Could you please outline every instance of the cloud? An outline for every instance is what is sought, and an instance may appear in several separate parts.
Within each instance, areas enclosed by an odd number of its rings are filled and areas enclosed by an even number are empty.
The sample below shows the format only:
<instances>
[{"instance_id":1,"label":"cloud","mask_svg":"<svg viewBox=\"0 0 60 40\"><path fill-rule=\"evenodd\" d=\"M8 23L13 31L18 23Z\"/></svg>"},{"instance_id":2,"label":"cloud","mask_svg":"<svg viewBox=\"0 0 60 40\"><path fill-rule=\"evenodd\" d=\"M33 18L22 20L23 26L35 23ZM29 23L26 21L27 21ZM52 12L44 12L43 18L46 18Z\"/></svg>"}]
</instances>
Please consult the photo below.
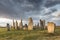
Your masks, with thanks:
<instances>
[{"instance_id":1,"label":"cloud","mask_svg":"<svg viewBox=\"0 0 60 40\"><path fill-rule=\"evenodd\" d=\"M60 17L60 13L57 11L60 11L60 7L59 4L60 6L60 1L58 0L0 0L0 17L8 18L20 20L21 18L26 21L27 21L29 17L32 17L34 21L37 20L41 19L45 19L46 21L50 21L50 20L55 18L53 17Z\"/></svg>"},{"instance_id":2,"label":"cloud","mask_svg":"<svg viewBox=\"0 0 60 40\"><path fill-rule=\"evenodd\" d=\"M49 7L56 5L56 4L60 4L60 0L47 0L46 5L44 6Z\"/></svg>"},{"instance_id":3,"label":"cloud","mask_svg":"<svg viewBox=\"0 0 60 40\"><path fill-rule=\"evenodd\" d=\"M57 11L53 13L51 14L56 17L60 17L60 11Z\"/></svg>"}]
</instances>

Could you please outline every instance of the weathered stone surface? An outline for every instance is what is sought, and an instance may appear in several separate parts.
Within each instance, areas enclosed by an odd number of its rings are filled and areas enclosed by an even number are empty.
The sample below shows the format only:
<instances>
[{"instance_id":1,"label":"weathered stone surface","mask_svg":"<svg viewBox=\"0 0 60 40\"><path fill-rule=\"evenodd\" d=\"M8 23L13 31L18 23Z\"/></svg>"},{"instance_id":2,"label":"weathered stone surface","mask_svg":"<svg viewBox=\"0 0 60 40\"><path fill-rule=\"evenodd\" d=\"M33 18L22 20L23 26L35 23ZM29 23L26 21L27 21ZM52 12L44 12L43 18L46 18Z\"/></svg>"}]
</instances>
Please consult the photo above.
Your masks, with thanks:
<instances>
[{"instance_id":1,"label":"weathered stone surface","mask_svg":"<svg viewBox=\"0 0 60 40\"><path fill-rule=\"evenodd\" d=\"M20 23L20 27L18 28L23 29L23 24L21 19Z\"/></svg>"},{"instance_id":2,"label":"weathered stone surface","mask_svg":"<svg viewBox=\"0 0 60 40\"><path fill-rule=\"evenodd\" d=\"M39 23L38 23L36 28L39 28Z\"/></svg>"},{"instance_id":3,"label":"weathered stone surface","mask_svg":"<svg viewBox=\"0 0 60 40\"><path fill-rule=\"evenodd\" d=\"M45 25L45 21L44 20L40 20L40 26L43 31Z\"/></svg>"},{"instance_id":4,"label":"weathered stone surface","mask_svg":"<svg viewBox=\"0 0 60 40\"><path fill-rule=\"evenodd\" d=\"M15 23L13 19L13 27L15 30Z\"/></svg>"},{"instance_id":5,"label":"weathered stone surface","mask_svg":"<svg viewBox=\"0 0 60 40\"><path fill-rule=\"evenodd\" d=\"M10 26L7 22L7 31L10 31Z\"/></svg>"},{"instance_id":6,"label":"weathered stone surface","mask_svg":"<svg viewBox=\"0 0 60 40\"><path fill-rule=\"evenodd\" d=\"M33 30L33 19L30 17L28 21L28 30Z\"/></svg>"},{"instance_id":7,"label":"weathered stone surface","mask_svg":"<svg viewBox=\"0 0 60 40\"><path fill-rule=\"evenodd\" d=\"M18 22L16 20L16 24L15 29L18 29Z\"/></svg>"},{"instance_id":8,"label":"weathered stone surface","mask_svg":"<svg viewBox=\"0 0 60 40\"><path fill-rule=\"evenodd\" d=\"M43 25L45 30L46 29L45 22L45 20L43 20Z\"/></svg>"},{"instance_id":9,"label":"weathered stone surface","mask_svg":"<svg viewBox=\"0 0 60 40\"><path fill-rule=\"evenodd\" d=\"M36 23L33 27L34 31L37 27L35 26L37 26Z\"/></svg>"},{"instance_id":10,"label":"weathered stone surface","mask_svg":"<svg viewBox=\"0 0 60 40\"><path fill-rule=\"evenodd\" d=\"M26 23L23 28L23 30L27 30L28 27Z\"/></svg>"},{"instance_id":11,"label":"weathered stone surface","mask_svg":"<svg viewBox=\"0 0 60 40\"><path fill-rule=\"evenodd\" d=\"M50 33L54 33L55 29L55 24L52 22L48 22L47 29L49 34Z\"/></svg>"}]
</instances>

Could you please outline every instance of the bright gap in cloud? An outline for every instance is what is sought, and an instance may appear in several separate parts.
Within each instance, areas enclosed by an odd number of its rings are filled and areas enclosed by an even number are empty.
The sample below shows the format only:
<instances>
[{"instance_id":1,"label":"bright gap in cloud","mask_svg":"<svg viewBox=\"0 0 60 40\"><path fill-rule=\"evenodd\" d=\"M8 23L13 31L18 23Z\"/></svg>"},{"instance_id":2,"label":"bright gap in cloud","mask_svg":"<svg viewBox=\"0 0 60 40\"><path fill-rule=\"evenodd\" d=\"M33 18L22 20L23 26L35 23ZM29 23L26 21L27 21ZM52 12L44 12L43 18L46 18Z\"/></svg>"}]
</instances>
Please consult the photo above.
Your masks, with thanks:
<instances>
[{"instance_id":1,"label":"bright gap in cloud","mask_svg":"<svg viewBox=\"0 0 60 40\"><path fill-rule=\"evenodd\" d=\"M4 18L0 18L0 26L4 26L2 27L6 26L6 25L8 22L11 26L12 24L12 19Z\"/></svg>"},{"instance_id":2,"label":"bright gap in cloud","mask_svg":"<svg viewBox=\"0 0 60 40\"><path fill-rule=\"evenodd\" d=\"M5 27L7 23L9 23L11 27L13 24L12 25L13 21L12 19L4 18L0 18L0 26ZM24 26L24 24L27 24L27 21L26 20L22 20ZM20 21L21 20L17 20L19 26ZM15 18L14 21L15 22L16 22Z\"/></svg>"}]
</instances>

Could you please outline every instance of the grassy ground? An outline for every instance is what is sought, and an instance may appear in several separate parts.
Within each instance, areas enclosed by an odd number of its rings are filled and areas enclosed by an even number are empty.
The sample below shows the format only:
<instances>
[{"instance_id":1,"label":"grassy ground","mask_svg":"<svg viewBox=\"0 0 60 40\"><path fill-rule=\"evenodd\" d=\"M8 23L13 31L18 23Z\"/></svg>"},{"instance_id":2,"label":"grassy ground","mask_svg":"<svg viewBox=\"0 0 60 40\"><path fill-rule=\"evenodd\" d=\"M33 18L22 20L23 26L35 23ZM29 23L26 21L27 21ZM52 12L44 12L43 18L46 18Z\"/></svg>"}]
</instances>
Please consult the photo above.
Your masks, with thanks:
<instances>
[{"instance_id":1,"label":"grassy ground","mask_svg":"<svg viewBox=\"0 0 60 40\"><path fill-rule=\"evenodd\" d=\"M55 29L55 33L52 35L47 33L47 30L37 30L29 31L19 30L15 30L7 31L7 29L5 28L0 28L0 40L60 40L60 27Z\"/></svg>"}]
</instances>

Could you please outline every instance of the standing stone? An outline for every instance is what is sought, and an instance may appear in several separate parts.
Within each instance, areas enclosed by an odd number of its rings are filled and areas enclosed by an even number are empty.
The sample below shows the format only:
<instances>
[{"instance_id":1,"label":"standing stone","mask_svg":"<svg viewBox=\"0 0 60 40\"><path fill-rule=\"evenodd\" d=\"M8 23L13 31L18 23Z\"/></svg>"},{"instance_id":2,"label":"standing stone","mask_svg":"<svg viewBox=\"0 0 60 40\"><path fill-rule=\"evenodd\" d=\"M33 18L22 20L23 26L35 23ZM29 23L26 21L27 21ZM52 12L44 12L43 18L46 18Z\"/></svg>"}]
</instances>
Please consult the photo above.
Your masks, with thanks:
<instances>
[{"instance_id":1,"label":"standing stone","mask_svg":"<svg viewBox=\"0 0 60 40\"><path fill-rule=\"evenodd\" d=\"M20 23L20 27L18 28L23 29L23 24L21 19Z\"/></svg>"},{"instance_id":2,"label":"standing stone","mask_svg":"<svg viewBox=\"0 0 60 40\"><path fill-rule=\"evenodd\" d=\"M37 25L37 28L39 28L39 22Z\"/></svg>"},{"instance_id":3,"label":"standing stone","mask_svg":"<svg viewBox=\"0 0 60 40\"><path fill-rule=\"evenodd\" d=\"M28 27L26 23L23 28L23 30L27 30Z\"/></svg>"},{"instance_id":4,"label":"standing stone","mask_svg":"<svg viewBox=\"0 0 60 40\"><path fill-rule=\"evenodd\" d=\"M36 28L36 23L33 27L34 31Z\"/></svg>"},{"instance_id":5,"label":"standing stone","mask_svg":"<svg viewBox=\"0 0 60 40\"><path fill-rule=\"evenodd\" d=\"M42 20L40 20L40 26L42 30L44 29L44 25Z\"/></svg>"},{"instance_id":6,"label":"standing stone","mask_svg":"<svg viewBox=\"0 0 60 40\"><path fill-rule=\"evenodd\" d=\"M18 22L16 20L16 24L15 29L18 29Z\"/></svg>"},{"instance_id":7,"label":"standing stone","mask_svg":"<svg viewBox=\"0 0 60 40\"><path fill-rule=\"evenodd\" d=\"M30 17L28 21L28 30L33 30L33 21L31 17Z\"/></svg>"},{"instance_id":8,"label":"standing stone","mask_svg":"<svg viewBox=\"0 0 60 40\"><path fill-rule=\"evenodd\" d=\"M10 26L7 22L7 31L10 31Z\"/></svg>"},{"instance_id":9,"label":"standing stone","mask_svg":"<svg viewBox=\"0 0 60 40\"><path fill-rule=\"evenodd\" d=\"M45 22L45 20L43 20L43 25L45 30L46 29Z\"/></svg>"},{"instance_id":10,"label":"standing stone","mask_svg":"<svg viewBox=\"0 0 60 40\"><path fill-rule=\"evenodd\" d=\"M52 22L48 22L47 29L49 34L50 33L54 33L55 29L55 24Z\"/></svg>"},{"instance_id":11,"label":"standing stone","mask_svg":"<svg viewBox=\"0 0 60 40\"><path fill-rule=\"evenodd\" d=\"M40 20L40 27L43 31L45 28L45 20Z\"/></svg>"},{"instance_id":12,"label":"standing stone","mask_svg":"<svg viewBox=\"0 0 60 40\"><path fill-rule=\"evenodd\" d=\"M15 30L15 23L13 19L13 27Z\"/></svg>"}]
</instances>

